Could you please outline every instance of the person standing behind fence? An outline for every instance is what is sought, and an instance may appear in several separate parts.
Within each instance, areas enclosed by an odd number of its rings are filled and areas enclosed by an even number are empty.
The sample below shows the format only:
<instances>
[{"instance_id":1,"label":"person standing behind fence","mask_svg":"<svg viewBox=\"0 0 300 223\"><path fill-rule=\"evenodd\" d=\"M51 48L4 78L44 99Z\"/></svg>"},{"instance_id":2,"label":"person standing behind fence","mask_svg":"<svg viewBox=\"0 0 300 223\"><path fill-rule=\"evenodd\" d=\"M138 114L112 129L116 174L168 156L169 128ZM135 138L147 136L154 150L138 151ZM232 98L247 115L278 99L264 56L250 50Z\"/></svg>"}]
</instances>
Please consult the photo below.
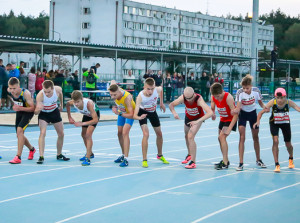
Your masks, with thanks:
<instances>
[{"instance_id":1,"label":"person standing behind fence","mask_svg":"<svg viewBox=\"0 0 300 223\"><path fill-rule=\"evenodd\" d=\"M184 81L183 77L179 72L178 74L178 79L177 86L177 90L178 94L177 92L178 97L183 94L184 88Z\"/></svg>"},{"instance_id":2,"label":"person standing behind fence","mask_svg":"<svg viewBox=\"0 0 300 223\"><path fill-rule=\"evenodd\" d=\"M44 78L41 72L41 71L38 70L36 76L35 88L36 96L43 88L43 86L42 85L44 81Z\"/></svg>"},{"instance_id":3,"label":"person standing behind fence","mask_svg":"<svg viewBox=\"0 0 300 223\"><path fill-rule=\"evenodd\" d=\"M9 110L10 108L10 101L8 97L8 83L9 77L8 73L11 69L11 64L7 64L6 69L5 67L5 72L6 76L3 76L4 78L3 82L1 98L2 108L4 110Z\"/></svg>"},{"instance_id":4,"label":"person standing behind fence","mask_svg":"<svg viewBox=\"0 0 300 223\"><path fill-rule=\"evenodd\" d=\"M173 75L172 82L172 100L173 102L175 98L175 94L177 93L177 87L178 79L176 71Z\"/></svg>"},{"instance_id":5,"label":"person standing behind fence","mask_svg":"<svg viewBox=\"0 0 300 223\"><path fill-rule=\"evenodd\" d=\"M91 66L91 69L83 73L83 76L87 77L86 78L86 90L91 91L93 91L97 89L96 86L97 88L96 83L98 78L99 80L99 76L96 75L95 71ZM90 94L90 98L94 101L96 100L96 95L94 94Z\"/></svg>"},{"instance_id":6,"label":"person standing behind fence","mask_svg":"<svg viewBox=\"0 0 300 223\"><path fill-rule=\"evenodd\" d=\"M19 81L20 79L20 87L23 88L27 88L27 75L24 69L24 65L26 64L22 61L21 61L19 66L15 67L19 70L20 74Z\"/></svg>"},{"instance_id":7,"label":"person standing behind fence","mask_svg":"<svg viewBox=\"0 0 300 223\"><path fill-rule=\"evenodd\" d=\"M126 85L126 90L132 90L130 91L134 90L134 84L135 76L133 75L131 70L128 70L128 74L126 75L124 75L124 82L129 84L130 85Z\"/></svg>"},{"instance_id":8,"label":"person standing behind fence","mask_svg":"<svg viewBox=\"0 0 300 223\"><path fill-rule=\"evenodd\" d=\"M209 77L207 76L206 72L203 72L202 75L201 79L200 77L201 83L201 94L203 98L207 103L208 99L210 87Z\"/></svg>"},{"instance_id":9,"label":"person standing behind fence","mask_svg":"<svg viewBox=\"0 0 300 223\"><path fill-rule=\"evenodd\" d=\"M12 64L11 66L11 70L9 72L9 78L14 77L18 78L19 80L20 76L20 72L19 69L17 69L15 64Z\"/></svg>"},{"instance_id":10,"label":"person standing behind fence","mask_svg":"<svg viewBox=\"0 0 300 223\"><path fill-rule=\"evenodd\" d=\"M5 68L5 66L3 64L3 59L0 59L0 68L1 66L4 70Z\"/></svg>"},{"instance_id":11,"label":"person standing behind fence","mask_svg":"<svg viewBox=\"0 0 300 223\"><path fill-rule=\"evenodd\" d=\"M167 76L165 81L166 95L166 101L169 102L170 102L172 90L172 81L170 73L167 73Z\"/></svg>"},{"instance_id":12,"label":"person standing behind fence","mask_svg":"<svg viewBox=\"0 0 300 223\"><path fill-rule=\"evenodd\" d=\"M28 89L31 94L31 97L34 98L35 88L36 82L36 78L37 78L35 73L35 69L36 68L32 67L28 75Z\"/></svg>"}]
</instances>

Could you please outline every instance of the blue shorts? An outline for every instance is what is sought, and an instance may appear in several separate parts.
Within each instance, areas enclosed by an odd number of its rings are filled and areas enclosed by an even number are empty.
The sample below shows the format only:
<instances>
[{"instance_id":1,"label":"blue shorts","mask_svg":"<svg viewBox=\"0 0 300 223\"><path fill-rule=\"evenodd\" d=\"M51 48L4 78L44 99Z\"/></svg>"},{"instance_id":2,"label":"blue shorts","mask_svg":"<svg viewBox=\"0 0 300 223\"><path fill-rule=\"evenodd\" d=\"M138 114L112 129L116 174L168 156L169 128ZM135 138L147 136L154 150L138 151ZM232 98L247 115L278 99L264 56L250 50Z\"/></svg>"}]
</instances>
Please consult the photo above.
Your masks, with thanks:
<instances>
[{"instance_id":1,"label":"blue shorts","mask_svg":"<svg viewBox=\"0 0 300 223\"><path fill-rule=\"evenodd\" d=\"M131 127L133 125L134 119L130 119L120 116L118 116L117 123L118 126L124 126L125 124L129 124Z\"/></svg>"},{"instance_id":2,"label":"blue shorts","mask_svg":"<svg viewBox=\"0 0 300 223\"><path fill-rule=\"evenodd\" d=\"M246 127L246 124L248 120L251 128L252 129L253 129L253 125L255 124L257 120L257 116L256 109L250 112L246 112L242 110L240 111L239 115L238 126L242 126ZM258 129L259 128L257 125L255 129Z\"/></svg>"}]
</instances>

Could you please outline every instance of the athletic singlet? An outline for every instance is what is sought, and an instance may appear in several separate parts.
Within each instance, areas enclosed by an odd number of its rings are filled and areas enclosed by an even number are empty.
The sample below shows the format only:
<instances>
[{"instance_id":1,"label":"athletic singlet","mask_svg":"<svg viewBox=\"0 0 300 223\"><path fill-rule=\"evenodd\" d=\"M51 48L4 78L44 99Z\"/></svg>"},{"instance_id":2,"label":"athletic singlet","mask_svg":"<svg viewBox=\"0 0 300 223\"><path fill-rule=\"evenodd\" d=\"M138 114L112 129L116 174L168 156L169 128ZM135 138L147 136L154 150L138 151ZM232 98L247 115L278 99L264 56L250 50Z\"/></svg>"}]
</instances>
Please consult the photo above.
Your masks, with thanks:
<instances>
[{"instance_id":1,"label":"athletic singlet","mask_svg":"<svg viewBox=\"0 0 300 223\"><path fill-rule=\"evenodd\" d=\"M27 89L22 88L21 92L18 98L14 98L12 94L9 91L8 94L12 99L14 103L15 104L19 106L25 107L29 107L29 106L25 98L24 99L24 94L26 90Z\"/></svg>"},{"instance_id":2,"label":"athletic singlet","mask_svg":"<svg viewBox=\"0 0 300 223\"><path fill-rule=\"evenodd\" d=\"M260 91L259 88L255 87L252 87L251 92L250 94L245 93L242 88L238 90L236 96L236 100L237 102L241 102L241 110L245 111L246 112L250 112L256 110L256 101L262 100L262 96Z\"/></svg>"},{"instance_id":3,"label":"athletic singlet","mask_svg":"<svg viewBox=\"0 0 300 223\"><path fill-rule=\"evenodd\" d=\"M150 97L146 97L143 92L143 91L140 92L141 98L142 96L142 101L140 107L142 109L148 112L155 112L156 110L158 97L158 93L156 88L155 88L152 95Z\"/></svg>"},{"instance_id":4,"label":"athletic singlet","mask_svg":"<svg viewBox=\"0 0 300 223\"><path fill-rule=\"evenodd\" d=\"M126 103L125 104L125 100L130 94L130 93L122 89L121 90L123 91L123 95L121 99L120 100L116 99L115 102L115 103L120 111L124 113L124 112L128 113L128 109ZM131 105L134 111L135 107L135 103L132 98L131 103Z\"/></svg>"},{"instance_id":5,"label":"athletic singlet","mask_svg":"<svg viewBox=\"0 0 300 223\"><path fill-rule=\"evenodd\" d=\"M195 93L195 95L196 95L194 100L191 104L191 102L186 100L184 96L185 112L186 117L190 120L193 120L198 119L204 116L204 112L202 107L197 104L198 101L201 96L201 95Z\"/></svg>"},{"instance_id":6,"label":"athletic singlet","mask_svg":"<svg viewBox=\"0 0 300 223\"><path fill-rule=\"evenodd\" d=\"M287 102L283 108L278 108L276 101L276 99L274 99L274 103L272 109L272 113L270 117L270 122L273 122L275 124L281 124L290 123L289 112L288 99Z\"/></svg>"},{"instance_id":7,"label":"athletic singlet","mask_svg":"<svg viewBox=\"0 0 300 223\"><path fill-rule=\"evenodd\" d=\"M44 107L42 111L42 112L46 112L48 113L53 111L58 107L57 103L58 97L54 86L53 93L53 94L50 98L46 96L43 90L42 89L43 97L43 101Z\"/></svg>"},{"instance_id":8,"label":"athletic singlet","mask_svg":"<svg viewBox=\"0 0 300 223\"><path fill-rule=\"evenodd\" d=\"M97 112L99 109L92 100L85 98L83 98L83 109L81 110L77 107L76 107L74 103L74 107L77 111L78 112L86 116L91 117L91 114L87 107L88 102L91 101L93 103L95 112Z\"/></svg>"},{"instance_id":9,"label":"athletic singlet","mask_svg":"<svg viewBox=\"0 0 300 223\"><path fill-rule=\"evenodd\" d=\"M233 118L233 116L231 114L231 110L229 106L226 101L229 94L228 92L224 92L224 96L222 100L223 101L218 101L213 95L213 100L215 104L217 107L218 112L220 115L220 121L223 122L231 122ZM235 105L234 101L233 104Z\"/></svg>"}]
</instances>

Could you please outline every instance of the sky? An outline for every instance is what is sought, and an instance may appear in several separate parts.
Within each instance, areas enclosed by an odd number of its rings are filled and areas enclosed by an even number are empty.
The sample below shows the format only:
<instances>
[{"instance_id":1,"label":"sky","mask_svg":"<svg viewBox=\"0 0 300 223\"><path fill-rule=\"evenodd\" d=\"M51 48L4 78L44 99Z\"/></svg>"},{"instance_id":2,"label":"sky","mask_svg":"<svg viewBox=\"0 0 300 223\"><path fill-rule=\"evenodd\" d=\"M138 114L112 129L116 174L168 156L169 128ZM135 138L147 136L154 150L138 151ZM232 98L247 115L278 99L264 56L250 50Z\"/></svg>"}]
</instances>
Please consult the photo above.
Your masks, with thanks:
<instances>
[{"instance_id":1,"label":"sky","mask_svg":"<svg viewBox=\"0 0 300 223\"><path fill-rule=\"evenodd\" d=\"M146 3L154 5L165 6L169 8L174 8L188 11L195 12L199 11L205 14L208 10L208 14L212 16L226 16L229 14L236 16L240 14L245 15L252 10L252 0L134 0L138 2ZM49 14L49 0L0 0L0 15L4 14L4 13L8 14L12 9L18 16L21 12L26 15L38 16L40 12L44 11L45 13ZM279 8L286 14L296 18L300 13L300 0L260 0L259 11L259 15L271 12L273 10L275 11Z\"/></svg>"}]
</instances>

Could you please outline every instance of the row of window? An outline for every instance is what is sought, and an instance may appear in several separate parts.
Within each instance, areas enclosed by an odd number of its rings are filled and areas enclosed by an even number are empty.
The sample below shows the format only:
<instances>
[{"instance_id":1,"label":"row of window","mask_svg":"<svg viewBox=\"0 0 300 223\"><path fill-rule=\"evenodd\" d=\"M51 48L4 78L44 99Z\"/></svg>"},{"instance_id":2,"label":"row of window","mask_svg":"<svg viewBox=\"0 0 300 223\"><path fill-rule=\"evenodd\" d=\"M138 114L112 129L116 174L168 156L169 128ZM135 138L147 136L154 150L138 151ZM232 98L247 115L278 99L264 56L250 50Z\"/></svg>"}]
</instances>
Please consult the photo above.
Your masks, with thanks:
<instances>
[{"instance_id":1,"label":"row of window","mask_svg":"<svg viewBox=\"0 0 300 223\"><path fill-rule=\"evenodd\" d=\"M149 38L145 39L146 38L133 37L125 36L124 41L126 42L124 43L131 44L145 45L150 46L159 46L164 47L166 41L162 40L152 39L147 39ZM169 41L167 41L167 44L169 44Z\"/></svg>"},{"instance_id":2,"label":"row of window","mask_svg":"<svg viewBox=\"0 0 300 223\"><path fill-rule=\"evenodd\" d=\"M225 29L241 31L249 28L247 27L249 26L243 26L243 24L233 24L211 20L186 16L173 14L173 17L171 13L160 12L152 10L132 7L124 6L124 13L126 14L130 14L142 16L153 17L162 19L167 18L175 20L179 20L186 23L200 25L214 27ZM260 29L259 34L260 32L267 35L273 35L273 31L270 30Z\"/></svg>"}]
</instances>

